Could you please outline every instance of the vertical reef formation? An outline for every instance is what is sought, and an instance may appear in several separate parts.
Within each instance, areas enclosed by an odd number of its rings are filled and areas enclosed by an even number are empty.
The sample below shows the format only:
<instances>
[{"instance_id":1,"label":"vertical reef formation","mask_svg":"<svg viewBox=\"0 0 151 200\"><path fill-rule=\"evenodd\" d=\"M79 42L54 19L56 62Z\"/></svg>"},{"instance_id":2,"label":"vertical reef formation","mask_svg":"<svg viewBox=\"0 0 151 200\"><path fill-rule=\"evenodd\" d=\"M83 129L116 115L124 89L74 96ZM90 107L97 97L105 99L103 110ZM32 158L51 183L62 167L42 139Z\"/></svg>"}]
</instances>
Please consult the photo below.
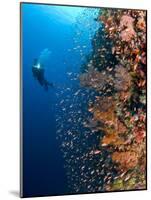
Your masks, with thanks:
<instances>
[{"instance_id":1,"label":"vertical reef formation","mask_svg":"<svg viewBox=\"0 0 151 200\"><path fill-rule=\"evenodd\" d=\"M87 101L88 111L90 113L89 124L83 124L94 133L100 134L99 141L99 147L93 150L92 157L97 155L100 161L105 154L110 163L104 162L104 170L108 165L112 166L109 173L103 174L103 186L99 189L94 188L98 191L110 191L123 190L146 189L146 75L147 71L146 54L146 11L132 10L110 9L103 8L105 9L101 9L97 20L99 21L101 26L95 35L92 42L93 51L88 60L87 63L82 66L81 73L79 78L81 86L95 92L94 98ZM96 166L98 171L102 167L102 164ZM99 172L97 176L101 176Z\"/></svg>"}]
</instances>

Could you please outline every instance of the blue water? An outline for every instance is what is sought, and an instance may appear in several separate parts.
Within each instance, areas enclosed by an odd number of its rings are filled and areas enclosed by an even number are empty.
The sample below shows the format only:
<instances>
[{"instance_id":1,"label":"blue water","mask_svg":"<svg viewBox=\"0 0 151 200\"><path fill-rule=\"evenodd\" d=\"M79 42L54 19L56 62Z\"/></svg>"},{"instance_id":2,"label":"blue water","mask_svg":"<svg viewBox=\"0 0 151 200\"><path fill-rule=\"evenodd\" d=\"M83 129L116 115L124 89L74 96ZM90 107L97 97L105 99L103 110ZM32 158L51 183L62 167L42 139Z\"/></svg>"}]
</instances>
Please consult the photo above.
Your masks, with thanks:
<instances>
[{"instance_id":1,"label":"blue water","mask_svg":"<svg viewBox=\"0 0 151 200\"><path fill-rule=\"evenodd\" d=\"M22 66L23 72L22 76L23 84L23 192L24 196L37 196L50 195L67 194L70 192L68 187L67 172L64 166L65 162L60 146L63 141L57 139L57 124L56 120L59 115L63 118L64 114L59 106L58 102L66 98L66 95L72 97L79 88L79 83L78 78L72 81L67 74L79 74L81 66L85 61L86 57L91 51L91 40L99 25L94 19L95 15L97 16L96 9L87 8L87 12L84 8L76 7L56 6L29 4L24 3L22 6ZM41 61L44 66L46 79L53 83L54 87L46 91L44 89L33 76L32 69L33 61L36 57ZM73 49L80 45L80 46L87 46L82 48L82 57L78 49ZM62 92L67 88L73 88L66 93ZM87 21L90 21L91 27L86 25ZM82 35L77 35L79 31Z\"/></svg>"}]
</instances>

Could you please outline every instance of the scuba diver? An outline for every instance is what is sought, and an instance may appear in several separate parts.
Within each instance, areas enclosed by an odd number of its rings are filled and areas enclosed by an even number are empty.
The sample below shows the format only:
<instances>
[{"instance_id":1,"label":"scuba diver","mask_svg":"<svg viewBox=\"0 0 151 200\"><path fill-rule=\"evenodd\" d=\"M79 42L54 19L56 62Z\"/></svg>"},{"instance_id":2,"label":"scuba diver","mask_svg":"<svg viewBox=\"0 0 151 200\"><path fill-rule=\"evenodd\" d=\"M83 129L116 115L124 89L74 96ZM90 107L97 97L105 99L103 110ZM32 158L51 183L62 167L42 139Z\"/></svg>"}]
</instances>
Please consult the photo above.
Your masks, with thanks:
<instances>
[{"instance_id":1,"label":"scuba diver","mask_svg":"<svg viewBox=\"0 0 151 200\"><path fill-rule=\"evenodd\" d=\"M38 61L38 59L34 59L34 63L32 67L32 72L35 79L37 79L37 80L43 88L44 88L47 92L50 85L51 88L53 85L53 83L51 83L45 79L44 74L44 69Z\"/></svg>"}]
</instances>

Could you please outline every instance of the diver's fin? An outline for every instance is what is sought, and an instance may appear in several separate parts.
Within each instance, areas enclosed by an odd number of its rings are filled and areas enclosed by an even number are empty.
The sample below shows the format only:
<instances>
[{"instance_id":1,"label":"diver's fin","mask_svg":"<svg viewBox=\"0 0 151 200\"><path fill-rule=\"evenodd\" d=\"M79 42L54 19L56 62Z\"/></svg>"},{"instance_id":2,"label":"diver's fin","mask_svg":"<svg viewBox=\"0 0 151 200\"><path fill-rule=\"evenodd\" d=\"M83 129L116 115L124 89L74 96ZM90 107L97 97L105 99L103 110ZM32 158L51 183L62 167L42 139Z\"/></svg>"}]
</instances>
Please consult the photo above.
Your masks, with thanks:
<instances>
[{"instance_id":1,"label":"diver's fin","mask_svg":"<svg viewBox=\"0 0 151 200\"><path fill-rule=\"evenodd\" d=\"M52 83L47 82L49 81L45 81L44 86L44 88L47 92L49 88L49 87L53 87L55 85Z\"/></svg>"}]
</instances>

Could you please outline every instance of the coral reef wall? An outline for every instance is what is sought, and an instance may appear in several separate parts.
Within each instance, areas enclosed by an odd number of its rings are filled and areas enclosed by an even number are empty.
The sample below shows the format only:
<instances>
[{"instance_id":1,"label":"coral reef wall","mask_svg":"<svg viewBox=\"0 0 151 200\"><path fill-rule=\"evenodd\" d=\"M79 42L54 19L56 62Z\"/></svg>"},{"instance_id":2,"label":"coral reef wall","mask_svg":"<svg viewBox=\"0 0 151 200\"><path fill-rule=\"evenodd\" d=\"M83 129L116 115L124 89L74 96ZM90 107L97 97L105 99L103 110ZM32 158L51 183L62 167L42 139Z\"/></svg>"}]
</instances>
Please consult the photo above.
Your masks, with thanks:
<instances>
[{"instance_id":1,"label":"coral reef wall","mask_svg":"<svg viewBox=\"0 0 151 200\"><path fill-rule=\"evenodd\" d=\"M97 94L93 100L88 101L88 110L91 114L91 118L87 127L93 132L98 131L102 133L99 143L99 149L94 149L92 155L98 155L102 158L102 152L106 152L112 164L112 173L107 173L104 177L105 180L103 190L108 191L125 190L146 189L146 84L147 62L146 56L147 52L146 45L146 11L134 10L105 9L100 9L98 20L101 26L95 35L92 42L93 50L92 54L89 57L88 62L83 65L79 79L81 86L95 91Z\"/></svg>"}]
</instances>

